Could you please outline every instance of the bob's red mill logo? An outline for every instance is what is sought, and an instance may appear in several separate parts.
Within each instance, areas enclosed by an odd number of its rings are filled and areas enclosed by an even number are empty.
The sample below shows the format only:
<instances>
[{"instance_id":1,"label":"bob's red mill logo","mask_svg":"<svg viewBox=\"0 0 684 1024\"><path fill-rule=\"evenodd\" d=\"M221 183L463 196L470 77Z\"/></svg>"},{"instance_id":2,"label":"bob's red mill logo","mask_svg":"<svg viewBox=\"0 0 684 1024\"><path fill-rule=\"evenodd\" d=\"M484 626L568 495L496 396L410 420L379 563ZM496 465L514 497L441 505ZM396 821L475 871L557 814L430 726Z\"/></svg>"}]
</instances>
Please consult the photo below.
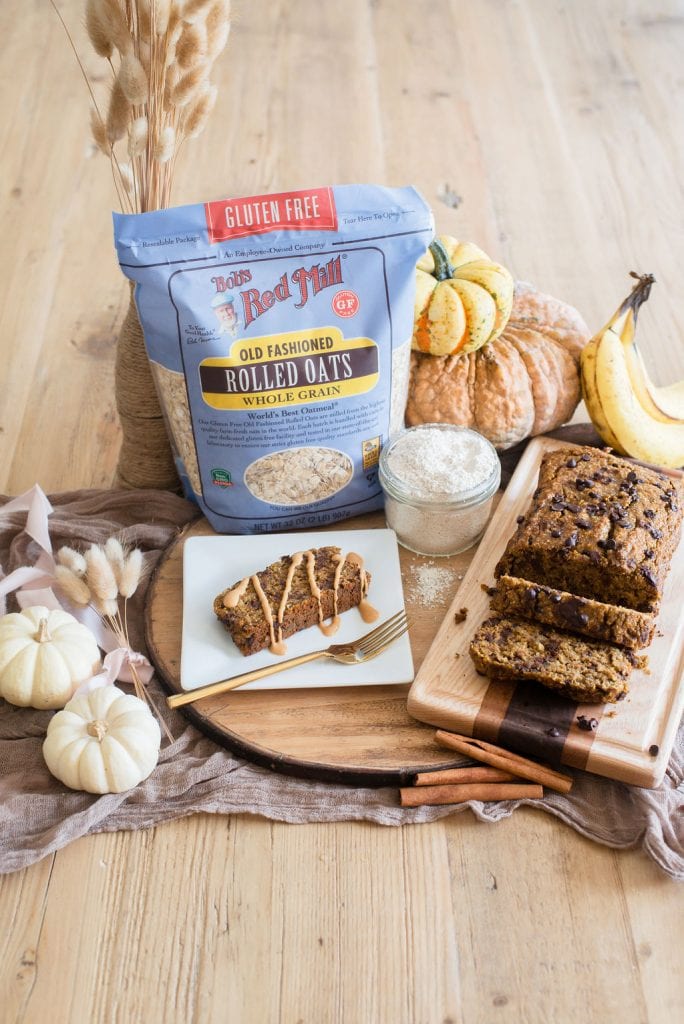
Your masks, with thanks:
<instances>
[{"instance_id":1,"label":"bob's red mill logo","mask_svg":"<svg viewBox=\"0 0 684 1024\"><path fill-rule=\"evenodd\" d=\"M279 230L337 230L337 216L332 188L313 189L205 203L205 210L209 239L212 244L230 239Z\"/></svg>"},{"instance_id":2,"label":"bob's red mill logo","mask_svg":"<svg viewBox=\"0 0 684 1024\"><path fill-rule=\"evenodd\" d=\"M246 327L277 303L295 299L295 309L302 309L311 297L317 295L323 290L343 283L341 264L341 256L337 255L324 264L315 264L309 267L301 266L290 272L282 274L272 287L261 291L253 286L239 292ZM227 277L216 276L211 279L215 286L217 295L235 287L237 283L242 284L252 281L249 269L230 273Z\"/></svg>"}]
</instances>

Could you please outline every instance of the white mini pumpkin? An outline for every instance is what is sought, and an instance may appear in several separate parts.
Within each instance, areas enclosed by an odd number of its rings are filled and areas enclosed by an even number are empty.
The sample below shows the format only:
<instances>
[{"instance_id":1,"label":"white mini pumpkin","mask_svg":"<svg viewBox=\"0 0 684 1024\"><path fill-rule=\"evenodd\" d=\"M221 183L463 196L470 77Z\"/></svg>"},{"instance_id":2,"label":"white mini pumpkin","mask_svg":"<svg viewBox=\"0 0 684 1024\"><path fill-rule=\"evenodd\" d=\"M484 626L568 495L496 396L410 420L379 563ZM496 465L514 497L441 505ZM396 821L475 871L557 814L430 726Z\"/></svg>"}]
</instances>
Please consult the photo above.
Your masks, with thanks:
<instances>
[{"instance_id":1,"label":"white mini pumpkin","mask_svg":"<svg viewBox=\"0 0 684 1024\"><path fill-rule=\"evenodd\" d=\"M157 763L161 738L159 725L146 704L138 698L124 693L113 685L106 685L73 698L50 722L43 748L43 756L51 773L70 788L100 794L122 792L132 788L149 776Z\"/></svg>"},{"instance_id":2,"label":"white mini pumpkin","mask_svg":"<svg viewBox=\"0 0 684 1024\"><path fill-rule=\"evenodd\" d=\"M0 695L11 704L40 709L62 708L80 684L100 670L100 652L91 631L63 609L49 609L43 606L34 606L17 613L11 613L0 618Z\"/></svg>"}]
</instances>

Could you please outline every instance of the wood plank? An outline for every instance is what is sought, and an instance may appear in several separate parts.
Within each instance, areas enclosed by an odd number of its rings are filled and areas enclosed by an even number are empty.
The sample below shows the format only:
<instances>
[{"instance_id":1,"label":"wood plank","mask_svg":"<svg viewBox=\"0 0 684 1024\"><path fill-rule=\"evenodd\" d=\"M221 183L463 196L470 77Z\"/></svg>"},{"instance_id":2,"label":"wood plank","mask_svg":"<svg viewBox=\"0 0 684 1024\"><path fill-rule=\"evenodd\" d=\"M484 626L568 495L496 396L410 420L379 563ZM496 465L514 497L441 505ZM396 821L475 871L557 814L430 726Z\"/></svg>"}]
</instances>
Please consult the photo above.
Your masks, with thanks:
<instances>
[{"instance_id":1,"label":"wood plank","mask_svg":"<svg viewBox=\"0 0 684 1024\"><path fill-rule=\"evenodd\" d=\"M105 160L97 168L89 138L87 93L55 14L44 7L36 7L12 26L15 59L24 59L30 69L26 92L17 96L6 145L0 149L0 176L12 185L3 220L5 238L11 242L0 249L0 276L11 301L0 304L0 332L7 350L0 406L0 441L5 487L15 493L32 485L39 472L45 489L71 486L91 474L101 485L111 480L112 447L116 442L117 430L110 431L102 441L110 463L97 474L102 449L89 450L94 428L99 431L103 395L111 415L111 386L97 364L104 358L113 359L110 327L110 348L95 345L95 354L81 351L90 369L85 381L72 371L79 362L78 344L70 344L74 322L83 312L93 308L95 324L101 321L102 294L121 293L121 283L111 276L108 283L93 255L110 249L111 177ZM79 4L73 0L63 7L82 51L86 51ZM60 422L60 459L47 440L54 430L55 422ZM92 320L85 327L86 338L98 331ZM100 208L101 218L88 217L87 209ZM55 118L54 111L71 110L71 116ZM83 399L92 404L84 420ZM73 379L73 391L65 393L65 383ZM85 62L96 75L95 60ZM24 81L24 74L13 76L17 83Z\"/></svg>"},{"instance_id":2,"label":"wood plank","mask_svg":"<svg viewBox=\"0 0 684 1024\"><path fill-rule=\"evenodd\" d=\"M38 952L48 900L54 857L49 856L31 868L0 877L0 991L2 995L3 1015L7 1021L17 1021L26 1019L27 1009L33 993L39 968Z\"/></svg>"},{"instance_id":3,"label":"wood plank","mask_svg":"<svg viewBox=\"0 0 684 1024\"><path fill-rule=\"evenodd\" d=\"M671 938L680 929L681 899L666 880L636 852L619 854L590 843L549 817L524 810L494 826L483 827L467 812L427 827L373 828L363 824L287 826L239 816L229 819L200 816L136 835L118 833L89 837L57 856L46 918L36 939L31 990L15 1020L37 1020L46 1004L59 1021L138 1019L154 1006L160 1020L220 1021L232 1017L249 1024L267 1020L460 1020L485 1023L494 1012L504 1022L559 1020L566 1024L621 1019L627 1023L676 1018L681 1002ZM26 890L13 929L19 935L33 913ZM54 955L61 934L89 955ZM169 899L170 878L186 879L181 900ZM631 932L642 911L651 923L648 931ZM666 930L652 900L668 902ZM525 863L534 853L535 872L525 872ZM637 888L644 906L634 907Z\"/></svg>"},{"instance_id":4,"label":"wood plank","mask_svg":"<svg viewBox=\"0 0 684 1024\"><path fill-rule=\"evenodd\" d=\"M462 920L458 933L462 963L469 963L463 974L463 1019L478 1024L496 1019L508 1024L526 1021L572 1024L619 1020L629 1024L658 1019L644 997L638 965L633 954L630 926L624 912L624 897L619 866L624 858L564 830L550 817L525 809L523 833L519 821L509 818L495 825L496 842L490 842L491 827L476 830L461 819L450 819L448 839L452 872L461 871L457 906ZM530 856L535 868L528 869ZM620 985L611 983L619 975Z\"/></svg>"},{"instance_id":5,"label":"wood plank","mask_svg":"<svg viewBox=\"0 0 684 1024\"><path fill-rule=\"evenodd\" d=\"M629 932L630 960L639 973L645 1003L648 1009L647 1019L654 1021L676 1020L682 1013L681 947L676 937L680 934L684 912L684 893L681 886L673 887L653 862L645 863L634 855L621 855L616 860L616 867L619 871L622 914Z\"/></svg>"},{"instance_id":6,"label":"wood plank","mask_svg":"<svg viewBox=\"0 0 684 1024\"><path fill-rule=\"evenodd\" d=\"M598 234L596 253L600 253L601 273L596 280L604 296L605 309L596 311L596 326L605 321L630 289L628 271L653 272L658 282L639 320L639 334L657 368L660 362L664 382L684 377L684 347L676 342L681 339L684 318L677 303L668 302L668 295L675 294L679 278L677 269L684 257L684 221L681 177L674 167L672 147L681 138L684 120L680 106L669 102L667 114L663 110L663 75L653 73L653 86L635 71L631 53L644 53L655 37L663 48L684 46L684 22L670 15L671 5L629 5L617 25L614 15L602 7L593 18L572 18L568 9L561 14L563 32L543 14L544 5L537 0L523 9L533 52L541 64L546 53L554 52L553 74L549 68L544 79L546 93L574 148L572 161L581 176L581 189L597 213L593 218ZM662 340L669 339L670 361L662 360ZM649 102L658 102L658 121L649 117ZM588 256L585 268L595 265L596 257Z\"/></svg>"}]
</instances>

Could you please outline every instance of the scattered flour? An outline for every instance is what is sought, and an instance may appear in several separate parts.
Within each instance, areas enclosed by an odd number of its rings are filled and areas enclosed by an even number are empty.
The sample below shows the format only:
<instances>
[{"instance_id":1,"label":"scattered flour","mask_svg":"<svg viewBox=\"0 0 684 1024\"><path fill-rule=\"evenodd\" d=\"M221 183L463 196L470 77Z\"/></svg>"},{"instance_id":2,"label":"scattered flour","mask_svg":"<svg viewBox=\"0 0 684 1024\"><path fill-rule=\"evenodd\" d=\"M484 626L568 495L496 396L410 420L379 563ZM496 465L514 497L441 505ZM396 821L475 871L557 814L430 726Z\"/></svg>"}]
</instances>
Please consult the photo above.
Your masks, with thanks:
<instances>
[{"instance_id":1,"label":"scattered flour","mask_svg":"<svg viewBox=\"0 0 684 1024\"><path fill-rule=\"evenodd\" d=\"M462 578L462 574L458 574L452 569L435 565L433 561L411 567L411 581L409 587L409 598L422 606L430 606L441 603L452 596L455 589L455 584Z\"/></svg>"}]
</instances>

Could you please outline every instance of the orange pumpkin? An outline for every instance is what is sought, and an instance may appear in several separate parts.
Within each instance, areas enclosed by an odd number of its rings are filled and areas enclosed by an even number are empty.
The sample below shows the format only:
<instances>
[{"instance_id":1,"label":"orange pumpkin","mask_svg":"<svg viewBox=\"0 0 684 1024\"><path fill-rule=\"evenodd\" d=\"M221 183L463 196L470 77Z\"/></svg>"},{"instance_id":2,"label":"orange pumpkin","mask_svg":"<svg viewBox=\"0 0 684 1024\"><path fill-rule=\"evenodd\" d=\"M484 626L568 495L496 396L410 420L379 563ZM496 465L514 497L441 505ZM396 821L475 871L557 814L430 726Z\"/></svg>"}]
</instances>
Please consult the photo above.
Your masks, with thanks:
<instances>
[{"instance_id":1,"label":"orange pumpkin","mask_svg":"<svg viewBox=\"0 0 684 1024\"><path fill-rule=\"evenodd\" d=\"M450 423L474 428L500 449L505 449L528 437L549 431L570 419L580 399L579 359L581 350L589 339L588 327L575 308L519 282L516 289L511 315L504 331L496 340L477 351L463 355L438 357L413 352L406 421L410 426L428 422Z\"/></svg>"}]
</instances>

